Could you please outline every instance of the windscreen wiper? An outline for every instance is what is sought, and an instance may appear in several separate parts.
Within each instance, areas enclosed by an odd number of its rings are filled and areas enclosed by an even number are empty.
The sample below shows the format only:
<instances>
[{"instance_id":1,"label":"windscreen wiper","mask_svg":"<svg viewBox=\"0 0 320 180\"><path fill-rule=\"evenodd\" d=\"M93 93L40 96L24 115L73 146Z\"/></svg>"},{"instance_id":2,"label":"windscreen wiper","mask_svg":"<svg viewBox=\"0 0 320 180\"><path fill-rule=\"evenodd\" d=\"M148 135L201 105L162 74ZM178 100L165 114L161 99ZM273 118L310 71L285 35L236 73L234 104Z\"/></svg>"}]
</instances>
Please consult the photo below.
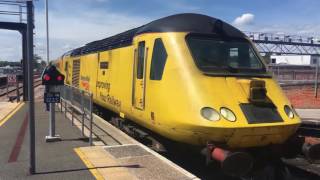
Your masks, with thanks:
<instances>
[{"instance_id":1,"label":"windscreen wiper","mask_svg":"<svg viewBox=\"0 0 320 180\"><path fill-rule=\"evenodd\" d=\"M232 73L236 73L240 70L229 65L225 65L227 66L222 66L222 68L227 70Z\"/></svg>"}]
</instances>

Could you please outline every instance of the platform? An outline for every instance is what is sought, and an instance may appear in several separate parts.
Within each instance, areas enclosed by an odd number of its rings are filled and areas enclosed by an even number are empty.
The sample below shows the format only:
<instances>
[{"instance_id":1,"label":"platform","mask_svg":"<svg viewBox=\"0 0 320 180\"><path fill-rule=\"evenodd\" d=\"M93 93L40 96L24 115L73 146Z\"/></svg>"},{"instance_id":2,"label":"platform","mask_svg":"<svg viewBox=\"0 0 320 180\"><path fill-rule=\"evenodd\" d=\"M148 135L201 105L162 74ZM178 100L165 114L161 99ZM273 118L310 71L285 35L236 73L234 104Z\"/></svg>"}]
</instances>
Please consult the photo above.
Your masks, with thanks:
<instances>
[{"instance_id":1,"label":"platform","mask_svg":"<svg viewBox=\"0 0 320 180\"><path fill-rule=\"evenodd\" d=\"M49 122L48 121L48 112L46 112L44 104L40 101L41 97L39 95L35 104L36 114L36 161L37 166L35 175L28 174L29 157L27 105L7 102L0 103L1 108L0 113L2 115L0 119L0 136L2 139L0 143L0 179L109 179L198 179L197 177L172 162L146 147L113 126L98 116L94 115L94 124L93 128L94 136L94 146L89 146L87 138L82 137L81 130L81 125L76 119L74 125L71 124L70 112L65 116L64 112L59 112L59 108L56 108L56 131L61 137L63 141L50 143L45 143L45 137L48 133ZM305 120L317 120L318 116L319 110L298 110L299 115ZM87 128L84 134L88 134Z\"/></svg>"},{"instance_id":2,"label":"platform","mask_svg":"<svg viewBox=\"0 0 320 180\"><path fill-rule=\"evenodd\" d=\"M48 179L94 179L94 177L89 170L74 151L75 148L89 145L88 143L80 138L81 134L79 130L71 126L69 122L64 119L61 115L57 114L57 133L61 135L63 141L54 143L45 143L45 137L48 132L48 113L45 111L43 103L39 102L35 104L36 114L36 174L31 176L28 172L29 162L29 137L27 111L27 105L23 104L16 107L14 114L9 114L6 119L1 119L0 121L6 120L7 121L0 126L0 135L1 139L0 146L0 179Z\"/></svg>"},{"instance_id":3,"label":"platform","mask_svg":"<svg viewBox=\"0 0 320 180\"><path fill-rule=\"evenodd\" d=\"M75 121L74 126L69 119L70 114L65 115L56 108L56 131L61 137L63 141L47 143L45 141L45 137L48 133L49 122L48 121L48 112L45 111L45 106L42 102L36 101L35 105L36 133L36 174L30 175L28 171L29 163L29 140L27 107L24 103L20 104L3 105L2 111L8 114L0 120L0 136L2 139L0 143L0 179L103 179L199 179L183 169L155 152L154 152L104 121L99 116L94 116L94 143L96 146L89 146L88 139L82 136L79 122Z\"/></svg>"},{"instance_id":4,"label":"platform","mask_svg":"<svg viewBox=\"0 0 320 180\"><path fill-rule=\"evenodd\" d=\"M125 179L123 180L132 179L150 179L154 180L171 179L173 180L178 179L191 179L195 180L199 178L185 170L169 160L145 146L118 129L97 115L93 115L93 127L94 139L93 143L97 146L75 148L75 150L79 156L91 171L94 176L98 179L106 179L110 180ZM79 121L75 120L74 121L75 126L81 129L81 125ZM90 131L86 128L84 133L88 136ZM68 119L71 119L71 113L67 114ZM86 126L88 127L90 123L86 122Z\"/></svg>"},{"instance_id":5,"label":"platform","mask_svg":"<svg viewBox=\"0 0 320 180\"><path fill-rule=\"evenodd\" d=\"M319 122L320 124L320 109L296 109L297 112L300 117L303 121L308 121Z\"/></svg>"}]
</instances>

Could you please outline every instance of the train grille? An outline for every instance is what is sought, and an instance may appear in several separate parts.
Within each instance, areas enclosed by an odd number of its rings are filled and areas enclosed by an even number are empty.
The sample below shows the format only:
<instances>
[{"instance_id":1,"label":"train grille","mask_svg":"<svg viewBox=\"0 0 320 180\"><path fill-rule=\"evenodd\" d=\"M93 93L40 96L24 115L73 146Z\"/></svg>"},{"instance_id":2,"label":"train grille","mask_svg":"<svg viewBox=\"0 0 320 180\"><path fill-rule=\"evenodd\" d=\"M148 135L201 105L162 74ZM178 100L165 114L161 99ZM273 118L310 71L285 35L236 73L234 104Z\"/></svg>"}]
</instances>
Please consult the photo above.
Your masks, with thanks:
<instances>
[{"instance_id":1,"label":"train grille","mask_svg":"<svg viewBox=\"0 0 320 180\"><path fill-rule=\"evenodd\" d=\"M267 106L263 106L252 104L240 104L240 106L249 124L264 123L268 123L283 122L283 120L279 114L276 107L274 106L269 105Z\"/></svg>"},{"instance_id":2,"label":"train grille","mask_svg":"<svg viewBox=\"0 0 320 180\"><path fill-rule=\"evenodd\" d=\"M72 77L72 85L76 87L79 87L79 83L80 69L80 59L76 59L78 60L73 60L73 64Z\"/></svg>"}]
</instances>

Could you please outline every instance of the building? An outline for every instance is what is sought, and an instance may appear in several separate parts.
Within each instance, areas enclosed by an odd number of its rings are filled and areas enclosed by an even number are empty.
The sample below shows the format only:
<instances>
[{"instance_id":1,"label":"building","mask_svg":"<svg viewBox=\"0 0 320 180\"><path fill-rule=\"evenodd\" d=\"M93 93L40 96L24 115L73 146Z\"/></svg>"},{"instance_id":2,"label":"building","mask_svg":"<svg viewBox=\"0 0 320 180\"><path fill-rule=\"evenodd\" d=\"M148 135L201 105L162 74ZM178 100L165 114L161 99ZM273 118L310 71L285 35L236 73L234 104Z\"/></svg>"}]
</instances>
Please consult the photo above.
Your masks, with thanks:
<instances>
[{"instance_id":1,"label":"building","mask_svg":"<svg viewBox=\"0 0 320 180\"><path fill-rule=\"evenodd\" d=\"M320 62L320 56L304 55L273 55L269 58L271 59L271 64L279 64L296 65L315 65L317 61Z\"/></svg>"},{"instance_id":2,"label":"building","mask_svg":"<svg viewBox=\"0 0 320 180\"><path fill-rule=\"evenodd\" d=\"M21 67L13 66L14 67L10 66L6 66L4 67L0 67L0 75L13 74L18 74L22 72L22 71Z\"/></svg>"}]
</instances>

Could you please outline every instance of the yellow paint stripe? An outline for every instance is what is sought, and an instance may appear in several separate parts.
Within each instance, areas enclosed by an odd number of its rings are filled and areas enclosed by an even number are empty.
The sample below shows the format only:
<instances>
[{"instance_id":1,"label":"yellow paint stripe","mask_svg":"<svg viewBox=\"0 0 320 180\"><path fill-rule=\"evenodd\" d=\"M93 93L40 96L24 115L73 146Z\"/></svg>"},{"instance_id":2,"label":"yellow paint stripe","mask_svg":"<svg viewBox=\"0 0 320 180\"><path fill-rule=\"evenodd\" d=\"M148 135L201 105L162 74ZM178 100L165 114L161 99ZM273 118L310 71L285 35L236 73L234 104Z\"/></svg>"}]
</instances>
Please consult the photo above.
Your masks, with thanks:
<instances>
[{"instance_id":1,"label":"yellow paint stripe","mask_svg":"<svg viewBox=\"0 0 320 180\"><path fill-rule=\"evenodd\" d=\"M19 109L26 103L22 102L19 104L11 111L1 120L0 121L0 127L5 123L19 110Z\"/></svg>"},{"instance_id":2,"label":"yellow paint stripe","mask_svg":"<svg viewBox=\"0 0 320 180\"><path fill-rule=\"evenodd\" d=\"M80 149L81 148L74 148L74 150L86 166L88 169L97 180L104 180L103 176L99 173L97 169L88 159L85 155Z\"/></svg>"}]
</instances>

